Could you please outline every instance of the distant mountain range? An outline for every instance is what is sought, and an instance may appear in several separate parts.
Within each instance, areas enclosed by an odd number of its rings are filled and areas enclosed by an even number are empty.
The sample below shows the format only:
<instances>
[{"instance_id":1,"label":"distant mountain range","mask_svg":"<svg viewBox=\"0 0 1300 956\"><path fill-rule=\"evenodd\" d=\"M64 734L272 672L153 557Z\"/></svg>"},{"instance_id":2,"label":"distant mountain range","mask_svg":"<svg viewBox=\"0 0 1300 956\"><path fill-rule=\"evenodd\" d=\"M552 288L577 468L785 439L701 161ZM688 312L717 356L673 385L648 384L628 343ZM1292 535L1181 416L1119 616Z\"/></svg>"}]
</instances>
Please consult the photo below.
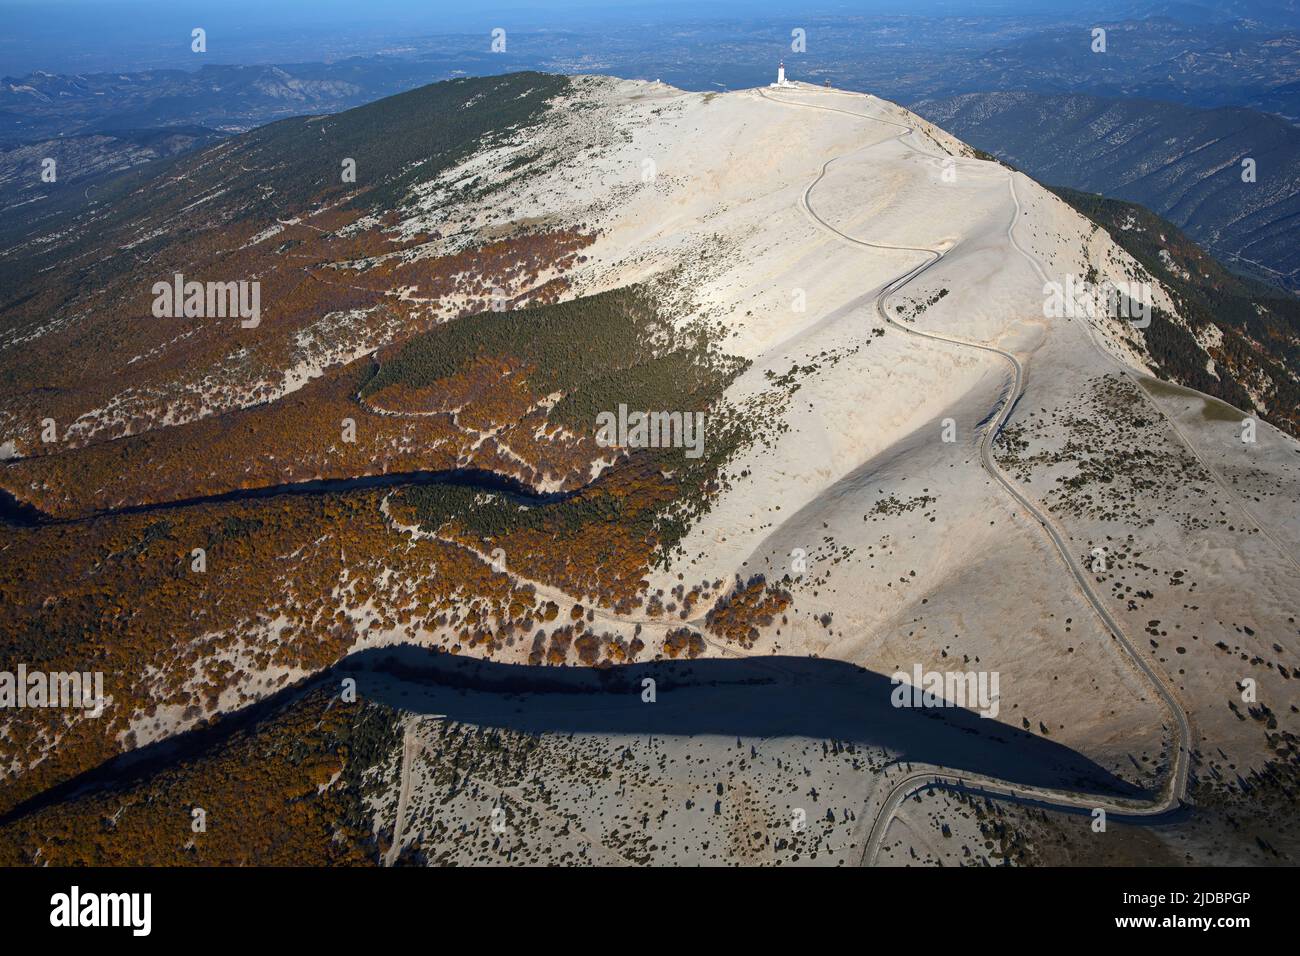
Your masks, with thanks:
<instances>
[{"instance_id":1,"label":"distant mountain range","mask_svg":"<svg viewBox=\"0 0 1300 956\"><path fill-rule=\"evenodd\" d=\"M209 65L194 71L175 69L138 72L65 75L43 72L0 80L0 143L26 141L81 132L97 132L196 124L229 132L241 132L277 119L312 113L336 112L426 83L431 77L427 63L369 58L322 64L233 66Z\"/></svg>"},{"instance_id":2,"label":"distant mountain range","mask_svg":"<svg viewBox=\"0 0 1300 956\"><path fill-rule=\"evenodd\" d=\"M194 126L175 126L162 129L130 130L59 137L0 150L0 211L38 200L76 184L82 185L85 196L92 181L130 168L206 146L223 138L223 134L207 128ZM41 178L47 160L53 160L52 179Z\"/></svg>"},{"instance_id":3,"label":"distant mountain range","mask_svg":"<svg viewBox=\"0 0 1300 956\"><path fill-rule=\"evenodd\" d=\"M198 55L179 62L192 68L41 70L0 79L0 142L27 141L85 130L148 128L183 123L239 132L288 115L339 111L439 79L525 70L663 80L681 88L703 91L767 84L783 55L791 78L872 93L902 103L988 90L1151 98L1198 107L1243 106L1295 120L1300 114L1300 34L1285 16L1224 21L1233 11L1218 12L1210 29L1205 8L1179 5L1166 17L1101 20L1074 13L1069 23L1058 16L829 16L800 18L808 40L806 52L792 53L787 19L708 20L660 34L641 25L582 30L512 31L507 51L493 53L484 34L412 36L360 55L294 62L291 44L267 57L277 65L222 65ZM1108 31L1105 53L1093 53L1091 30L1098 25Z\"/></svg>"},{"instance_id":4,"label":"distant mountain range","mask_svg":"<svg viewBox=\"0 0 1300 956\"><path fill-rule=\"evenodd\" d=\"M1044 182L1138 202L1168 218L1234 268L1293 290L1300 289L1300 258L1286 228L1300 210L1300 132L1292 123L1300 111L1300 41L1283 3L1264 17L1219 21L1242 13L1238 6L1216 12L1194 4L1161 7L1169 16L1106 20L1106 52L1093 52L1089 27L1052 18L849 17L807 19L808 52L785 56L791 78L870 92L896 100ZM39 159L58 157L61 184L95 175L211 142L185 133L162 141L152 130L186 127L234 134L292 116L335 113L439 79L531 69L552 73L603 73L666 81L685 89L714 90L762 85L788 46L788 25L763 20L718 23L655 40L628 26L597 33L558 31L512 34L509 53L493 54L478 36L414 36L397 51L322 62L67 74L40 71L0 80L0 209L52 192L38 179ZM1258 182L1242 183L1240 160L1256 160Z\"/></svg>"},{"instance_id":5,"label":"distant mountain range","mask_svg":"<svg viewBox=\"0 0 1300 956\"><path fill-rule=\"evenodd\" d=\"M1137 202L1164 216L1233 267L1291 289L1300 289L1300 250L1294 242L1294 225L1300 212L1300 129L1277 117L1242 108L1198 109L1174 103L1073 94L1047 95L1023 92L971 93L912 103L917 112L968 142L1011 163L1040 181ZM1243 159L1255 160L1256 182L1243 182Z\"/></svg>"},{"instance_id":6,"label":"distant mountain range","mask_svg":"<svg viewBox=\"0 0 1300 956\"><path fill-rule=\"evenodd\" d=\"M1293 31L1279 32L1263 29L1257 21L1241 20L1215 24L1213 29L1160 17L1096 23L1107 31L1105 52L1093 52L1090 30L1072 26L1038 32L991 49L932 81L932 88L964 93L976 89L1027 90L1042 93L1084 92L1101 96L1145 97L1204 107L1242 105L1292 118L1300 115L1300 37Z\"/></svg>"}]
</instances>

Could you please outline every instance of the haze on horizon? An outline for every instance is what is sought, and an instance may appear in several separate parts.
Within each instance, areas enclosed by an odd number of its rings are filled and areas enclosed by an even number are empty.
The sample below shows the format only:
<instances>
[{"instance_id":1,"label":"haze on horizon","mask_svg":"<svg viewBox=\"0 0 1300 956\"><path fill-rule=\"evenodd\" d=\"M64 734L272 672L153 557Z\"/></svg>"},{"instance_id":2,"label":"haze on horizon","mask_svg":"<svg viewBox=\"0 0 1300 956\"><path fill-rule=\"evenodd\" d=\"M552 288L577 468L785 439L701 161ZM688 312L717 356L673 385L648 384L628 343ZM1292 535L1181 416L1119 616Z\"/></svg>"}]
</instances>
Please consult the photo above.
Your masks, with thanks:
<instances>
[{"instance_id":1,"label":"haze on horizon","mask_svg":"<svg viewBox=\"0 0 1300 956\"><path fill-rule=\"evenodd\" d=\"M33 71L80 72L199 67L189 49L189 30L202 25L211 39L211 51L202 63L249 64L326 61L348 56L400 52L405 41L424 37L486 35L496 26L526 34L554 31L599 34L600 30L635 25L672 33L693 24L840 17L987 18L1031 22L1110 20L1162 14L1167 5L1149 0L929 0L837 0L718 0L651 2L647 0L486 0L477 4L413 0L279 0L273 3L239 0L222 3L163 0L0 0L0 15L6 27L0 35L0 76L18 77ZM1187 3L1176 6L1178 16L1209 23L1244 15L1279 24L1300 24L1300 15L1278 0L1236 0L1230 5ZM726 43L725 30L720 27L718 43Z\"/></svg>"}]
</instances>

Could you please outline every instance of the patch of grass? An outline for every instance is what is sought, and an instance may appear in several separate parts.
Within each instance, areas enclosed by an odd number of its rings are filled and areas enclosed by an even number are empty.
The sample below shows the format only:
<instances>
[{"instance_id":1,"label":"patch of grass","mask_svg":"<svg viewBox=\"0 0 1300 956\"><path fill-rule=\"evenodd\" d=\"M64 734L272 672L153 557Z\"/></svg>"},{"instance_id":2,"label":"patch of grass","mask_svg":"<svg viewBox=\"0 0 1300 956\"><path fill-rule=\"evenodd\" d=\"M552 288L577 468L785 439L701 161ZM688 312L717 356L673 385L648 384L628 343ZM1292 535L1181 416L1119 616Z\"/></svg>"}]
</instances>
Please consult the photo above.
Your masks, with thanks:
<instances>
[{"instance_id":1,"label":"patch of grass","mask_svg":"<svg viewBox=\"0 0 1300 956\"><path fill-rule=\"evenodd\" d=\"M1140 381L1143 387L1154 396L1165 396L1198 399L1202 400L1201 415L1208 421L1231 422L1240 422L1248 415L1228 403L1190 388L1161 380L1143 377Z\"/></svg>"}]
</instances>

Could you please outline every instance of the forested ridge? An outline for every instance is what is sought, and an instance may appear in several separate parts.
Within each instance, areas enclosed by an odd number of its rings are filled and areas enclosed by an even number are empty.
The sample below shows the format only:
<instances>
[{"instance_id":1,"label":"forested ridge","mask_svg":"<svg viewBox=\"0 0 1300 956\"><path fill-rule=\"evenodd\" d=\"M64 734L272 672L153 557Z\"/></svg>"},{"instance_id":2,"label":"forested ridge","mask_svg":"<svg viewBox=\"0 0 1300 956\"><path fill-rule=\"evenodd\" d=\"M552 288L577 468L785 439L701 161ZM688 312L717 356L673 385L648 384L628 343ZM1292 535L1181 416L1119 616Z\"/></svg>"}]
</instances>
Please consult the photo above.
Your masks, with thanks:
<instances>
[{"instance_id":1,"label":"forested ridge","mask_svg":"<svg viewBox=\"0 0 1300 956\"><path fill-rule=\"evenodd\" d=\"M1153 308L1151 325L1143 332L1150 354L1165 377L1219 398L1247 412L1256 406L1244 382L1257 386L1262 375L1269 384L1263 417L1292 435L1300 437L1300 382L1294 370L1300 368L1300 299L1265 283L1232 274L1174 226L1141 205L1063 188L1054 189L1064 200L1108 232L1114 240L1169 289L1179 314L1191 327L1186 329L1159 308ZM1204 348L1192 333L1212 325L1222 332L1221 344ZM1207 357L1214 360L1215 375L1207 369Z\"/></svg>"}]
</instances>

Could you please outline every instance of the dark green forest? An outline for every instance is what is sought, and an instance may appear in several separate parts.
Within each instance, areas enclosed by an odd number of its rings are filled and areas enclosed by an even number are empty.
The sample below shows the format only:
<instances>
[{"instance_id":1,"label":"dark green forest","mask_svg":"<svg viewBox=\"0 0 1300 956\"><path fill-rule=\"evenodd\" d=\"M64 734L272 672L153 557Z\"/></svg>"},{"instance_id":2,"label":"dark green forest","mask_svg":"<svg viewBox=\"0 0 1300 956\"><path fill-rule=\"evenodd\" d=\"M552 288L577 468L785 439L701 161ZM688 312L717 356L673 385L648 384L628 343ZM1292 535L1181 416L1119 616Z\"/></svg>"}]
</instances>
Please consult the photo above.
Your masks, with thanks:
<instances>
[{"instance_id":1,"label":"dark green forest","mask_svg":"<svg viewBox=\"0 0 1300 956\"><path fill-rule=\"evenodd\" d=\"M1053 186L1059 197L1104 229L1123 248L1168 287L1180 314L1196 330L1212 323L1224 333L1222 348L1232 367L1218 361L1218 378L1205 369L1205 353L1190 331L1177 324L1159 308L1153 309L1151 326L1144 331L1149 351L1165 376L1248 411L1255 406L1238 378L1256 367L1267 374L1275 388L1270 405L1282 414L1266 415L1272 423L1296 435L1295 415L1300 406L1300 385L1292 371L1300 367L1300 299L1270 285L1229 272L1172 224L1138 204ZM1161 260L1162 248L1170 255L1173 269ZM1176 269L1186 270L1185 279Z\"/></svg>"},{"instance_id":2,"label":"dark green forest","mask_svg":"<svg viewBox=\"0 0 1300 956\"><path fill-rule=\"evenodd\" d=\"M527 383L537 396L564 393L549 417L575 430L592 431L597 413L616 410L620 402L641 410L707 410L743 366L737 361L716 354L703 331L678 332L660 312L647 288L631 286L561 303L503 312L481 312L438 327L407 342L394 356L386 360L361 391L363 399L395 384L414 388L431 387L468 367L477 358L516 357L527 369Z\"/></svg>"}]
</instances>

